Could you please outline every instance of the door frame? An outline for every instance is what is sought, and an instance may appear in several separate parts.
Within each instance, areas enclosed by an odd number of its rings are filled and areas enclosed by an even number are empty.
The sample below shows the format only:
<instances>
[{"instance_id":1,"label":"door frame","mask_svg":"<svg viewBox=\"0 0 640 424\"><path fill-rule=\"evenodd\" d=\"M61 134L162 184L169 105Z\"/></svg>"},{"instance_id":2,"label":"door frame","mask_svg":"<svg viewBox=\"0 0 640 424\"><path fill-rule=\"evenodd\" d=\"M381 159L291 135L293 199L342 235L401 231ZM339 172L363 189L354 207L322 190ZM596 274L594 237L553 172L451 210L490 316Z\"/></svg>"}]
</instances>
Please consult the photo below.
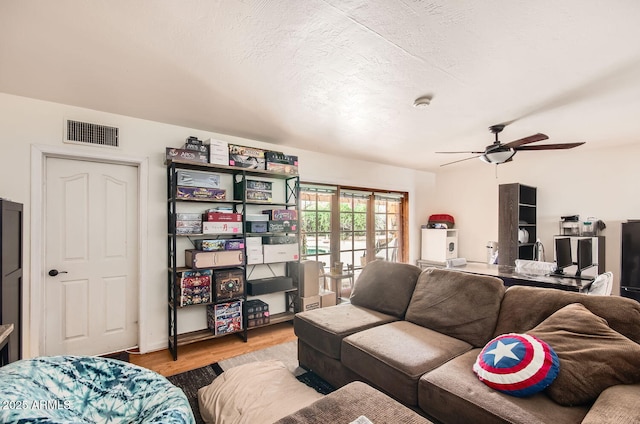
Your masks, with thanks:
<instances>
[{"instance_id":1,"label":"door frame","mask_svg":"<svg viewBox=\"0 0 640 424\"><path fill-rule=\"evenodd\" d=\"M101 150L92 152L72 147L40 145L33 144L31 148L31 185L30 242L30 347L28 357L42 356L45 343L44 321L45 317L44 286L45 278L45 229L44 205L46 166L47 159L54 158L96 162L118 165L132 166L137 168L138 193L138 276L138 346L141 352L147 351L148 345L146 326L146 299L147 285L145 279L147 267L148 237L147 221L148 213L148 157L125 156Z\"/></svg>"}]
</instances>

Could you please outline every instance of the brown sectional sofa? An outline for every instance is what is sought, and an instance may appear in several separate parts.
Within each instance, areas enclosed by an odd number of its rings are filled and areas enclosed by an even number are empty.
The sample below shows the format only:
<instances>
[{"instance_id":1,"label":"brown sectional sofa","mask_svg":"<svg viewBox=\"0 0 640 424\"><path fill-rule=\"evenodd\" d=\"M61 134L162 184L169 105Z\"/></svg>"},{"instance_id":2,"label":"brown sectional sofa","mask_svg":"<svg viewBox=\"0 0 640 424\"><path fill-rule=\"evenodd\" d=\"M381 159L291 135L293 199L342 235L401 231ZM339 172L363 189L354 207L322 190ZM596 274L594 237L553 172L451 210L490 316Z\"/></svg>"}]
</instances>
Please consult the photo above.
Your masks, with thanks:
<instances>
[{"instance_id":1,"label":"brown sectional sofa","mask_svg":"<svg viewBox=\"0 0 640 424\"><path fill-rule=\"evenodd\" d=\"M472 371L473 364L484 345L499 334L535 331L543 322L568 305L580 303L612 329L624 336L625 341L640 349L640 304L632 300L614 296L592 296L558 290L519 286L505 288L500 279L435 268L425 270L406 264L375 261L366 266L355 285L350 303L295 314L294 325L299 345L298 354L300 365L313 371L337 388L354 381L364 381L433 420L442 423L607 423L640 422L640 384L617 384L603 391L594 402L573 406L561 406L544 391L529 397L519 398L498 392L482 383ZM599 358L600 346L597 341L588 354L579 353L585 360L585 366L601 360L603 369L616 368L609 357ZM640 365L631 360L617 377L640 382ZM560 361L574 361L576 356L564 355Z\"/></svg>"},{"instance_id":2,"label":"brown sectional sofa","mask_svg":"<svg viewBox=\"0 0 640 424\"><path fill-rule=\"evenodd\" d=\"M329 394L309 405L279 420L274 424L301 424L355 423L362 415L375 424L393 423L412 424L432 424L432 422L394 400L377 390L362 382L352 382Z\"/></svg>"}]
</instances>

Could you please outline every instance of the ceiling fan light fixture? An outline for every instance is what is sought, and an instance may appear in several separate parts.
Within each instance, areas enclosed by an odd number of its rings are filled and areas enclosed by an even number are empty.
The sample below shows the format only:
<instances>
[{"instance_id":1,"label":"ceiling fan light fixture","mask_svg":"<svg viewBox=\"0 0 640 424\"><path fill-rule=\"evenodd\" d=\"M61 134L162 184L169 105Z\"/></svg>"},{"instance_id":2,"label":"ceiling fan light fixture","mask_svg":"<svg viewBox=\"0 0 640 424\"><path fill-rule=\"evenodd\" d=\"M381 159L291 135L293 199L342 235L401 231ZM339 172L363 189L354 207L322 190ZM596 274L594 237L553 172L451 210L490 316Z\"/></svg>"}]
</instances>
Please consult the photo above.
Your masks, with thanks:
<instances>
[{"instance_id":1,"label":"ceiling fan light fixture","mask_svg":"<svg viewBox=\"0 0 640 424\"><path fill-rule=\"evenodd\" d=\"M495 164L501 164L509 160L515 155L516 151L510 148L510 149L490 151L483 154L479 156L479 159L486 163Z\"/></svg>"}]
</instances>

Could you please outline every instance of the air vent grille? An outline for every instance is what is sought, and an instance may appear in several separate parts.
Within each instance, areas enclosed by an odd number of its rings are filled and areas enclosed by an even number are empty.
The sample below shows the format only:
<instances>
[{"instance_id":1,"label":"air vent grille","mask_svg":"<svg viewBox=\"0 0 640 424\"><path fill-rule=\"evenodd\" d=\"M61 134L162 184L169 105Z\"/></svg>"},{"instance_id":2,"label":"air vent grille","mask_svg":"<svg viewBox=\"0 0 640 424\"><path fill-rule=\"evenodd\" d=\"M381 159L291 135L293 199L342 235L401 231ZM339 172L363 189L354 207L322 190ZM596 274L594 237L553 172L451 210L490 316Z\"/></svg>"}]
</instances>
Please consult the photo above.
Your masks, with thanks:
<instances>
[{"instance_id":1,"label":"air vent grille","mask_svg":"<svg viewBox=\"0 0 640 424\"><path fill-rule=\"evenodd\" d=\"M67 141L95 145L117 147L119 146L119 128L83 122L68 120L67 123Z\"/></svg>"}]
</instances>

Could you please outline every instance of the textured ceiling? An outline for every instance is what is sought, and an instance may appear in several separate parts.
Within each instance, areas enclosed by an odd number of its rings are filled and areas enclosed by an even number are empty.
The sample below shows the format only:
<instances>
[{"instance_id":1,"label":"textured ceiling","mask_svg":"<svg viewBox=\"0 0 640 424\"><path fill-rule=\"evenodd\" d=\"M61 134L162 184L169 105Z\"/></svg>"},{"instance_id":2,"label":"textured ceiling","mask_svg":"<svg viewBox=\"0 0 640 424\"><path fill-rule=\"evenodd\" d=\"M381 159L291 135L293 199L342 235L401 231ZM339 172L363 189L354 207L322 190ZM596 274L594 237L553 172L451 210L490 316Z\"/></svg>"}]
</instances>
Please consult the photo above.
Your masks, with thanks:
<instances>
[{"instance_id":1,"label":"textured ceiling","mask_svg":"<svg viewBox=\"0 0 640 424\"><path fill-rule=\"evenodd\" d=\"M55 0L0 0L0 91L14 94L275 143L284 149L291 146L424 170L436 170L440 164L469 155L436 155L439 150L481 150L494 139L487 128L493 124L514 120L500 136L503 143L539 132L549 135L551 143L587 141L580 149L640 142L640 3L636 0L493 1L329 0ZM429 108L414 109L413 100L422 95L434 96ZM557 151L569 158L572 151ZM520 151L519 156L540 154ZM464 166L473 160L450 166Z\"/></svg>"}]
</instances>

